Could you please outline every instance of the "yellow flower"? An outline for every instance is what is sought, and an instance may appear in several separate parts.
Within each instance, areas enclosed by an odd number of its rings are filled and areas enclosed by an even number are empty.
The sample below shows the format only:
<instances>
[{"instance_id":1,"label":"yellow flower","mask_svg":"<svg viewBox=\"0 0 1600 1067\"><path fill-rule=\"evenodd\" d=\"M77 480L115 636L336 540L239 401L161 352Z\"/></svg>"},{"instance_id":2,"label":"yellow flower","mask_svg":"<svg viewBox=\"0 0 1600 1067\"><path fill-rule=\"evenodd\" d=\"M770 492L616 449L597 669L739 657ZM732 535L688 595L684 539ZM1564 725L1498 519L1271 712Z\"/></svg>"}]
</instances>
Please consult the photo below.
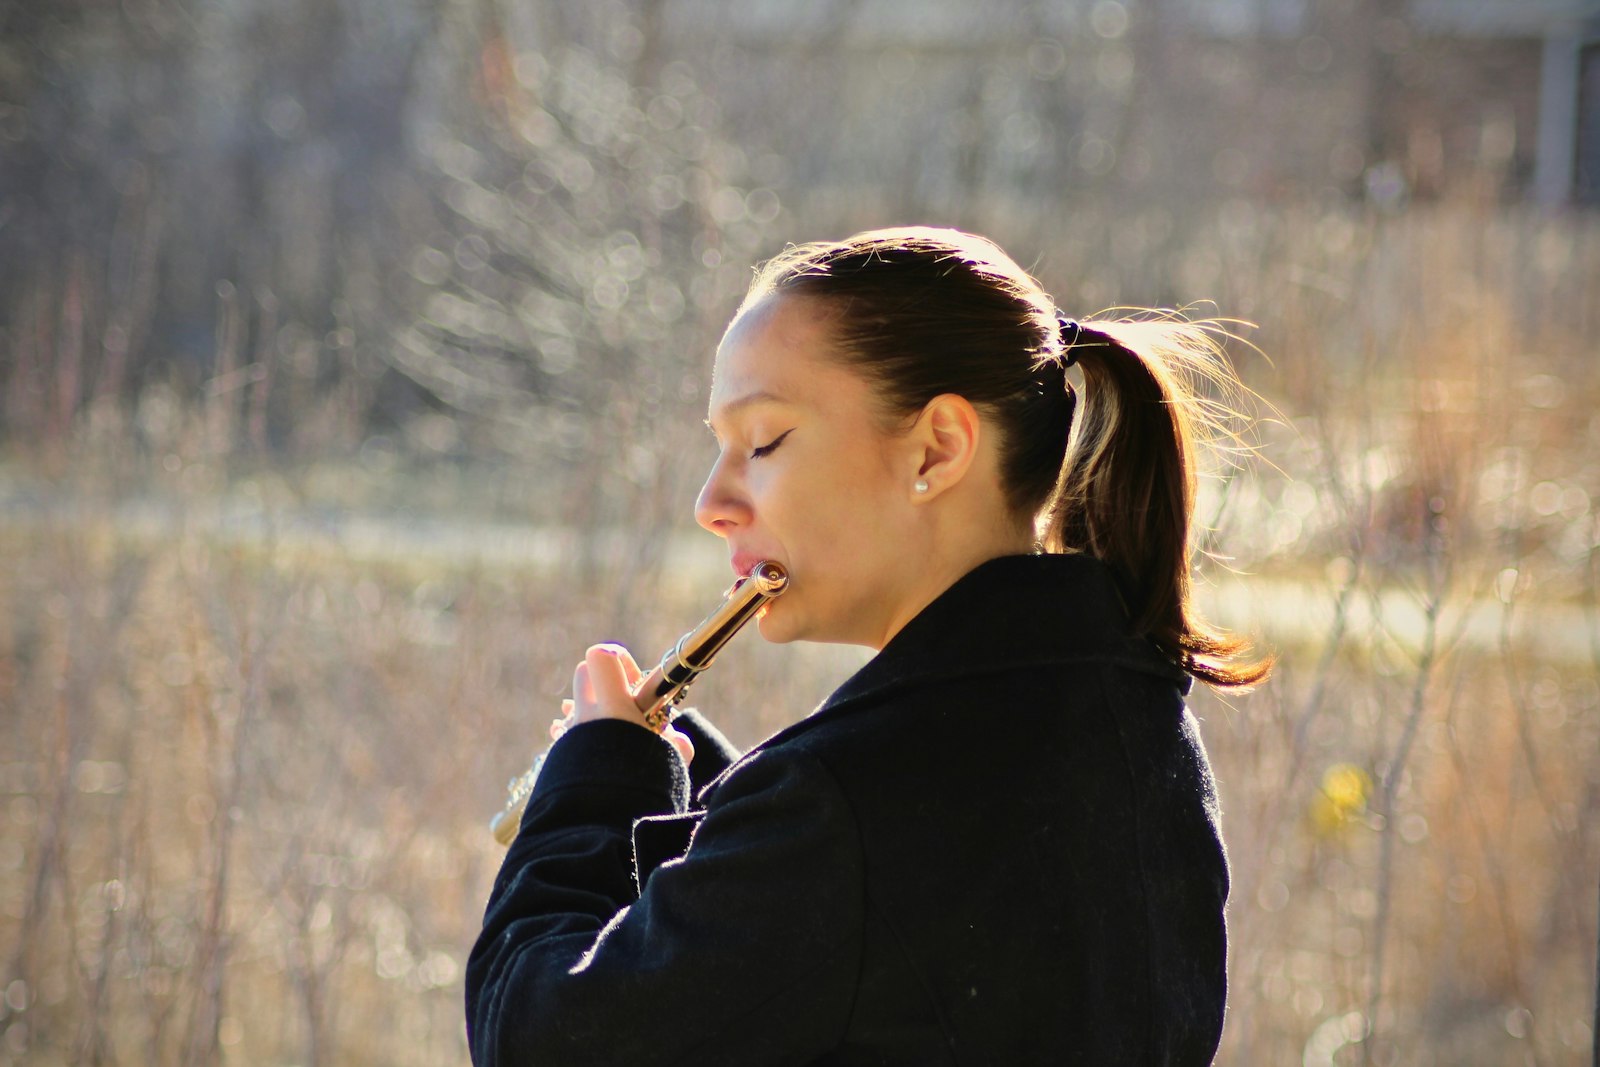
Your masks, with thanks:
<instances>
[{"instance_id":1,"label":"yellow flower","mask_svg":"<svg viewBox=\"0 0 1600 1067\"><path fill-rule=\"evenodd\" d=\"M1333 836L1346 830L1366 811L1372 788L1372 780L1364 770L1352 764L1340 763L1329 767L1323 774L1318 793L1311 803L1310 816L1313 828L1319 836Z\"/></svg>"}]
</instances>

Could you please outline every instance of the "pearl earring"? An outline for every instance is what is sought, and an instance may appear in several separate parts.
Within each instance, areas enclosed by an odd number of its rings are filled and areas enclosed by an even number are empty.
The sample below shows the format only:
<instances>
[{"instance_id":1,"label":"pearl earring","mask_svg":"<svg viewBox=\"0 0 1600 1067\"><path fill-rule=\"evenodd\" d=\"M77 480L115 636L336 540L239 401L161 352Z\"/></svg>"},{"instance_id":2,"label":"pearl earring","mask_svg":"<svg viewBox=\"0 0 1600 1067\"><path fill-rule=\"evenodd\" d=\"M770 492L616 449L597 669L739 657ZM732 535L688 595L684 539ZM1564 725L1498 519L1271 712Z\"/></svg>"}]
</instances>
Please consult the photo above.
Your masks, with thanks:
<instances>
[{"instance_id":1,"label":"pearl earring","mask_svg":"<svg viewBox=\"0 0 1600 1067\"><path fill-rule=\"evenodd\" d=\"M914 491L920 494L925 493L929 490L929 483L924 479L918 479L914 484Z\"/></svg>"}]
</instances>

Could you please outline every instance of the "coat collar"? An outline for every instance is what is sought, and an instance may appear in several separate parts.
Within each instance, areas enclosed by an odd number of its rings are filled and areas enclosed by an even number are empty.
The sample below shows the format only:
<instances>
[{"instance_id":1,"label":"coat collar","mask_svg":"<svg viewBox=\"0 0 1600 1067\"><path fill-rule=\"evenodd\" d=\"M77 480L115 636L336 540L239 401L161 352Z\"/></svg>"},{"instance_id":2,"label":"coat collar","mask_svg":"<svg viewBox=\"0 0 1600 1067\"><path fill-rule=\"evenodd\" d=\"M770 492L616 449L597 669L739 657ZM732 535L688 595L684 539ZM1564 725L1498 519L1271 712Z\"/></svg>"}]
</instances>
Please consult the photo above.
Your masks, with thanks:
<instances>
[{"instance_id":1,"label":"coat collar","mask_svg":"<svg viewBox=\"0 0 1600 1067\"><path fill-rule=\"evenodd\" d=\"M1146 640L1129 634L1129 619L1110 569L1101 561L1083 554L1008 555L984 562L957 581L902 628L883 649L823 702L820 712L907 686L969 675L1041 666L1065 666L1087 660L1112 660L1136 670L1170 678L1188 692L1190 677Z\"/></svg>"},{"instance_id":2,"label":"coat collar","mask_svg":"<svg viewBox=\"0 0 1600 1067\"><path fill-rule=\"evenodd\" d=\"M747 757L845 714L902 693L952 680L1022 669L1068 669L1089 662L1113 662L1125 668L1166 678L1188 694L1192 678L1147 640L1130 634L1128 616L1111 571L1102 561L1080 554L1038 554L999 557L979 565L952 585L909 622L881 650L806 717L762 741ZM732 766L701 791L702 801L733 770Z\"/></svg>"}]
</instances>

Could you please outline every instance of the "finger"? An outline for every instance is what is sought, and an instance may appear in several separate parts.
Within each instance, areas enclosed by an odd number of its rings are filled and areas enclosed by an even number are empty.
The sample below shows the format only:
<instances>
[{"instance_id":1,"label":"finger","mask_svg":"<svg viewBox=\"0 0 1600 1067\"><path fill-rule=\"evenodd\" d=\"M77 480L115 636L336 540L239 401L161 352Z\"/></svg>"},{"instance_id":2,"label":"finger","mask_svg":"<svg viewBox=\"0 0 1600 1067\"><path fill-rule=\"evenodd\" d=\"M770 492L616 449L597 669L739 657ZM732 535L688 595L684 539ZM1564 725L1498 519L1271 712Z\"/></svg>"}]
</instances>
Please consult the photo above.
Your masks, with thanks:
<instances>
[{"instance_id":1,"label":"finger","mask_svg":"<svg viewBox=\"0 0 1600 1067\"><path fill-rule=\"evenodd\" d=\"M618 653L619 645L596 645L589 648L585 656L586 676L591 688L591 702L599 713L613 717L623 717L634 707L631 690L628 684L625 667Z\"/></svg>"},{"instance_id":2,"label":"finger","mask_svg":"<svg viewBox=\"0 0 1600 1067\"><path fill-rule=\"evenodd\" d=\"M665 728L662 735L677 751L686 765L692 763L695 752L692 740L688 736L669 725Z\"/></svg>"},{"instance_id":3,"label":"finger","mask_svg":"<svg viewBox=\"0 0 1600 1067\"><path fill-rule=\"evenodd\" d=\"M581 713L582 709L595 704L595 694L589 671L588 661L586 659L577 664L574 671L572 687L574 706Z\"/></svg>"},{"instance_id":4,"label":"finger","mask_svg":"<svg viewBox=\"0 0 1600 1067\"><path fill-rule=\"evenodd\" d=\"M573 720L574 714L574 702L570 699L563 699L561 703L562 716L552 720L549 729L549 733L552 741L559 740Z\"/></svg>"},{"instance_id":5,"label":"finger","mask_svg":"<svg viewBox=\"0 0 1600 1067\"><path fill-rule=\"evenodd\" d=\"M643 672L629 651L621 644L607 643L602 646L613 651L623 668L628 688L630 692L636 689L643 676Z\"/></svg>"}]
</instances>

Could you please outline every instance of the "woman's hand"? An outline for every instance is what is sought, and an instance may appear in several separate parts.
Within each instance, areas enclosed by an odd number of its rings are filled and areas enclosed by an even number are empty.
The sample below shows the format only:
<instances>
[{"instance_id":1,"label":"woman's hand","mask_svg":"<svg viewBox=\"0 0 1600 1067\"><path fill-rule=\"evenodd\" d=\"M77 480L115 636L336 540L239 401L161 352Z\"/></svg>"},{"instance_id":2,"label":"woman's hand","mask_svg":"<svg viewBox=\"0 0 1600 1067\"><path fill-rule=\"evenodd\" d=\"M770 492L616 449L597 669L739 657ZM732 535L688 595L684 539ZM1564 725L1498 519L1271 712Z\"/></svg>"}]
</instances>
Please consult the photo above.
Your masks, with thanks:
<instances>
[{"instance_id":1,"label":"woman's hand","mask_svg":"<svg viewBox=\"0 0 1600 1067\"><path fill-rule=\"evenodd\" d=\"M552 740L559 739L566 730L580 723L602 719L616 719L633 723L648 729L643 716L634 702L633 693L644 675L629 652L618 644L601 644L589 647L584 660L576 666L573 679L573 698L562 701L563 717L552 721L550 729ZM661 734L679 752L686 765L693 760L694 750L691 740L669 724Z\"/></svg>"}]
</instances>

